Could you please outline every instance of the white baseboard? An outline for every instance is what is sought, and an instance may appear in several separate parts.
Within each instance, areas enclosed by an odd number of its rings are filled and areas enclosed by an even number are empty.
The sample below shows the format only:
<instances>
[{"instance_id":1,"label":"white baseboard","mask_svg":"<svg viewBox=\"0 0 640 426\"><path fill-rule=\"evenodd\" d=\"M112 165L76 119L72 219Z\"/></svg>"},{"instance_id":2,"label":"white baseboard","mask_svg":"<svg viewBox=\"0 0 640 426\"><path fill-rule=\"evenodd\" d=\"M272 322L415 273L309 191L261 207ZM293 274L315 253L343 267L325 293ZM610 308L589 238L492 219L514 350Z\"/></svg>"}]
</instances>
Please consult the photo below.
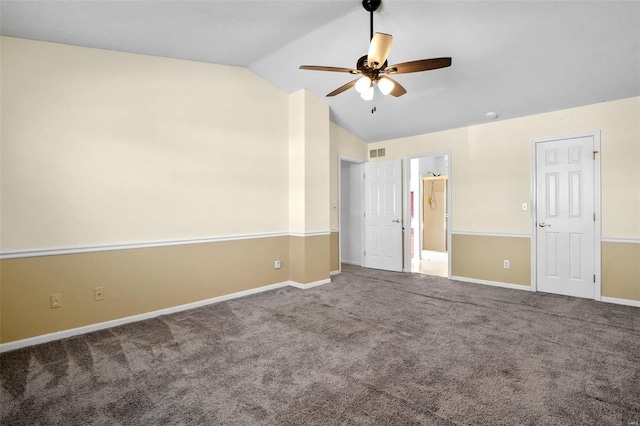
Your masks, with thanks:
<instances>
[{"instance_id":1,"label":"white baseboard","mask_svg":"<svg viewBox=\"0 0 640 426\"><path fill-rule=\"evenodd\" d=\"M527 286L505 283L483 280L476 279L464 277L452 276L451 279L454 280L473 283L493 286L505 288L516 289L520 290L531 291L531 287ZM629 299L624 299L608 297L601 297L600 301L608 303L630 306L636 307L640 307L640 301L633 300Z\"/></svg>"},{"instance_id":2,"label":"white baseboard","mask_svg":"<svg viewBox=\"0 0 640 426\"><path fill-rule=\"evenodd\" d=\"M252 289L208 299L155 311L90 325L52 333L16 341L0 344L0 353L34 345L62 339L91 332L152 318L159 316L178 312L238 298L250 295L288 286L292 286L304 289L323 284L325 282L320 283L302 284L294 283L290 281L285 281ZM325 281L330 282L330 279Z\"/></svg>"},{"instance_id":3,"label":"white baseboard","mask_svg":"<svg viewBox=\"0 0 640 426\"><path fill-rule=\"evenodd\" d=\"M453 276L449 279L460 281L472 283L492 286L504 288L514 289L528 291L532 291L530 286L519 285L515 284L498 282L471 278L455 276Z\"/></svg>"},{"instance_id":4,"label":"white baseboard","mask_svg":"<svg viewBox=\"0 0 640 426\"><path fill-rule=\"evenodd\" d=\"M352 261L346 260L341 260L341 263L352 265L359 266L361 266L361 262Z\"/></svg>"},{"instance_id":5,"label":"white baseboard","mask_svg":"<svg viewBox=\"0 0 640 426\"><path fill-rule=\"evenodd\" d=\"M606 297L601 297L601 301L603 302L617 304L631 306L640 308L640 301L633 300L629 299L625 299Z\"/></svg>"},{"instance_id":6,"label":"white baseboard","mask_svg":"<svg viewBox=\"0 0 640 426\"><path fill-rule=\"evenodd\" d=\"M310 283L305 283L307 284L300 283L293 281L288 281L288 284L294 287L302 289L307 289L315 287L326 284L331 283L331 279L329 278L327 279L326 279Z\"/></svg>"},{"instance_id":7,"label":"white baseboard","mask_svg":"<svg viewBox=\"0 0 640 426\"><path fill-rule=\"evenodd\" d=\"M195 302L159 310L109 321L43 335L11 342L0 344L0 353L57 340L130 323L191 309L276 289L291 286L302 289L307 289L330 283L331 279L327 279L305 284L292 281L286 281L252 289ZM452 280L474 283L499 287L530 291L530 287L520 285L475 279L471 278L452 276ZM607 297L602 297L601 301L609 303L631 306L640 307L640 301Z\"/></svg>"},{"instance_id":8,"label":"white baseboard","mask_svg":"<svg viewBox=\"0 0 640 426\"><path fill-rule=\"evenodd\" d=\"M332 271L330 272L330 276L332 276L337 275L341 273L339 270L335 270L337 271Z\"/></svg>"}]
</instances>

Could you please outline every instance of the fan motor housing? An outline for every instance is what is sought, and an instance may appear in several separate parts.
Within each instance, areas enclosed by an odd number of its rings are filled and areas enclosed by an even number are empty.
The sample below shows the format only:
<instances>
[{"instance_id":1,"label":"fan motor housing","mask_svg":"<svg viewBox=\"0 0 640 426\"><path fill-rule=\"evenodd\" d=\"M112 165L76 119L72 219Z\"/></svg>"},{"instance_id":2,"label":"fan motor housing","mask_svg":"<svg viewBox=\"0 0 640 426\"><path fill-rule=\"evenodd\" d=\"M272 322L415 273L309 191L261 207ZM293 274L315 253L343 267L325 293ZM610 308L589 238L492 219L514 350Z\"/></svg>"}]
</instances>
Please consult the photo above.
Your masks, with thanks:
<instances>
[{"instance_id":1,"label":"fan motor housing","mask_svg":"<svg viewBox=\"0 0 640 426\"><path fill-rule=\"evenodd\" d=\"M358 59L356 66L356 69L361 70L363 70L365 66L367 66L368 60L367 62L368 57L369 56L365 55Z\"/></svg>"},{"instance_id":2,"label":"fan motor housing","mask_svg":"<svg viewBox=\"0 0 640 426\"><path fill-rule=\"evenodd\" d=\"M368 77L373 80L377 79L378 74L383 71L384 71L387 66L387 61L378 69L374 69L368 66L368 56L364 55L357 60L356 69L362 72L362 74Z\"/></svg>"}]
</instances>

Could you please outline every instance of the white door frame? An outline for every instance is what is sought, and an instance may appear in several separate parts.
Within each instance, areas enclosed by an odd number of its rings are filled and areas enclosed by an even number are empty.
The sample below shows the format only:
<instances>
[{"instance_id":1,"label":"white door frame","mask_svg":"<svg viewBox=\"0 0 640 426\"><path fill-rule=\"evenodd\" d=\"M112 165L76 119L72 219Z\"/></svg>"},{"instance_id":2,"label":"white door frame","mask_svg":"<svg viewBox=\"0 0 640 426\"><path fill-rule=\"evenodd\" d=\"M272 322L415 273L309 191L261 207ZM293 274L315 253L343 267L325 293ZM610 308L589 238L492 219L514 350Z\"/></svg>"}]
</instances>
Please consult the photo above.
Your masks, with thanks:
<instances>
[{"instance_id":1,"label":"white door frame","mask_svg":"<svg viewBox=\"0 0 640 426\"><path fill-rule=\"evenodd\" d=\"M594 300L601 300L601 204L600 161L601 157L600 140L600 130L591 133L577 134L532 140L531 147L531 199L530 203L531 219L531 291L537 291L537 209L536 201L537 199L537 176L536 149L538 143L549 142L561 140L582 138L587 137L593 137L594 145L594 204L595 215L594 230L594 255L595 291Z\"/></svg>"},{"instance_id":2,"label":"white door frame","mask_svg":"<svg viewBox=\"0 0 640 426\"><path fill-rule=\"evenodd\" d=\"M341 168L342 161L343 161L355 164L364 164L365 160L339 155L338 158L338 167L337 165L338 173L338 221L339 243L338 251L339 263L339 271L341 274L342 257L341 257L343 233L342 230L342 215L341 217L342 201L341 185L342 181ZM361 230L361 246L364 247L364 220L360 220ZM364 256L361 249L360 260L360 266L362 266L364 262ZM362 206L364 206L364 191L362 191L361 195ZM364 177L364 170L363 175Z\"/></svg>"},{"instance_id":3,"label":"white door frame","mask_svg":"<svg viewBox=\"0 0 640 426\"><path fill-rule=\"evenodd\" d=\"M452 165L452 150L447 150L443 151L435 151L419 154L415 154L407 157L403 160L404 164L404 210L404 254L405 252L403 272L411 272L411 242L410 233L407 229L410 231L411 227L410 197L411 159L431 157L447 156L447 174L448 180L446 198L447 196L447 245L448 267L447 276L451 279L452 255L451 235L452 225L452 190L453 186Z\"/></svg>"}]
</instances>

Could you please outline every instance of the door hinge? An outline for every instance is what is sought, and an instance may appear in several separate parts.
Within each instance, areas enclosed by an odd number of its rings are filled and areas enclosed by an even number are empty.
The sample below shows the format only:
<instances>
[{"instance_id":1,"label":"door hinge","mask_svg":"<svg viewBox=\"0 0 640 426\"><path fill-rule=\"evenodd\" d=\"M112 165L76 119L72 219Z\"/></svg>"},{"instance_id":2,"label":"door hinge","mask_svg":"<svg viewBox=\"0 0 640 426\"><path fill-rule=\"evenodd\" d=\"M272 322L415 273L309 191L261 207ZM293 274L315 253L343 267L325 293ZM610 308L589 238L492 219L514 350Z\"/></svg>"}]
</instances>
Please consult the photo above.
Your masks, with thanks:
<instances>
[{"instance_id":1,"label":"door hinge","mask_svg":"<svg viewBox=\"0 0 640 426\"><path fill-rule=\"evenodd\" d=\"M364 213L364 217L366 217L366 210Z\"/></svg>"},{"instance_id":2,"label":"door hinge","mask_svg":"<svg viewBox=\"0 0 640 426\"><path fill-rule=\"evenodd\" d=\"M593 151L593 160L597 159L596 158L596 154L600 152L598 151Z\"/></svg>"},{"instance_id":3,"label":"door hinge","mask_svg":"<svg viewBox=\"0 0 640 426\"><path fill-rule=\"evenodd\" d=\"M364 255L366 258L366 251L364 251Z\"/></svg>"},{"instance_id":4,"label":"door hinge","mask_svg":"<svg viewBox=\"0 0 640 426\"><path fill-rule=\"evenodd\" d=\"M594 273L593 277L593 281L595 284L596 280L596 276Z\"/></svg>"},{"instance_id":5,"label":"door hinge","mask_svg":"<svg viewBox=\"0 0 640 426\"><path fill-rule=\"evenodd\" d=\"M593 216L593 220L595 223L596 219L596 215L594 212Z\"/></svg>"}]
</instances>

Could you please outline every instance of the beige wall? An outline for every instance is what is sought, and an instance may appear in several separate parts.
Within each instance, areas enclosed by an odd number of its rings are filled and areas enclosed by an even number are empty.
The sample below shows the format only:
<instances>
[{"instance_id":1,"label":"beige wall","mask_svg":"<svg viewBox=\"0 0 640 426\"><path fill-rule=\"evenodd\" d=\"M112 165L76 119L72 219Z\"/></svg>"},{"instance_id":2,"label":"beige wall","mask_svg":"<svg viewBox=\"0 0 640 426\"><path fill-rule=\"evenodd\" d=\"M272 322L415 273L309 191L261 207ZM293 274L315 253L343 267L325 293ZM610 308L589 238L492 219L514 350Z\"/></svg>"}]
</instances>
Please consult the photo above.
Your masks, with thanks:
<instances>
[{"instance_id":1,"label":"beige wall","mask_svg":"<svg viewBox=\"0 0 640 426\"><path fill-rule=\"evenodd\" d=\"M452 177L452 231L464 233L530 235L531 211L522 211L521 203L531 203L531 140L567 135L582 134L601 131L601 219L603 239L628 239L628 243L617 244L602 242L602 296L640 300L640 281L636 266L640 239L640 97L630 98L464 128L369 144L370 149L386 148L386 159L403 158L414 155L451 150ZM452 254L454 275L471 278L530 285L530 277L525 279L529 264L520 268L512 262L511 271L504 270L501 260L530 255L530 238L507 238L484 236L454 235ZM507 257L493 259L491 254L483 252L476 242L485 240L498 252L504 252ZM510 247L518 240L520 249ZM517 279L509 275L517 272Z\"/></svg>"},{"instance_id":2,"label":"beige wall","mask_svg":"<svg viewBox=\"0 0 640 426\"><path fill-rule=\"evenodd\" d=\"M298 283L307 284L328 279L330 275L330 253L329 234L330 191L329 184L330 162L329 106L306 90L301 90L289 96L289 222L290 231L301 235L291 237L290 258L292 262L291 280Z\"/></svg>"},{"instance_id":3,"label":"beige wall","mask_svg":"<svg viewBox=\"0 0 640 426\"><path fill-rule=\"evenodd\" d=\"M247 69L2 37L2 161L2 251L27 250L239 235L288 231L288 96Z\"/></svg>"},{"instance_id":4,"label":"beige wall","mask_svg":"<svg viewBox=\"0 0 640 426\"><path fill-rule=\"evenodd\" d=\"M626 299L640 301L640 243L620 243L606 242L602 244L602 296L622 299Z\"/></svg>"},{"instance_id":5,"label":"beige wall","mask_svg":"<svg viewBox=\"0 0 640 426\"><path fill-rule=\"evenodd\" d=\"M305 91L288 96L246 69L2 37L1 110L1 251L4 256L17 254L23 258L2 260L0 341L5 342L137 314L294 279L302 284L330 278L330 199L330 124L328 106ZM39 256L44 249L79 249L106 246L131 246L139 243L249 236L247 240L47 256ZM303 237L302 258L288 258L298 239L287 233L322 234ZM64 303L62 309L49 309L49 296L61 292ZM104 286L105 302L93 302L93 287ZM290 167L292 153L303 161L300 169ZM283 268L275 271L273 261L282 260ZM257 234L282 236L251 238ZM295 144L299 131L303 144Z\"/></svg>"},{"instance_id":6,"label":"beige wall","mask_svg":"<svg viewBox=\"0 0 640 426\"><path fill-rule=\"evenodd\" d=\"M289 184L290 188L289 213L289 231L298 233L321 232L329 232L330 190L329 186L330 160L329 106L306 90L301 90L290 95L289 104Z\"/></svg>"},{"instance_id":7,"label":"beige wall","mask_svg":"<svg viewBox=\"0 0 640 426\"><path fill-rule=\"evenodd\" d=\"M530 212L521 211L521 202L530 202L531 140L536 139L601 131L602 233L603 237L640 238L640 135L640 96L620 100L447 131L370 144L370 149L386 147L386 159L401 158L411 155L439 151L452 150L452 177L453 193L452 219L453 231L501 232L506 233L530 233Z\"/></svg>"},{"instance_id":8,"label":"beige wall","mask_svg":"<svg viewBox=\"0 0 640 426\"><path fill-rule=\"evenodd\" d=\"M452 263L451 268L453 276L503 283L521 285L529 287L531 282L531 243L530 238L470 235L454 234L452 238ZM510 261L510 269L503 268L503 262L506 258Z\"/></svg>"},{"instance_id":9,"label":"beige wall","mask_svg":"<svg viewBox=\"0 0 640 426\"><path fill-rule=\"evenodd\" d=\"M305 152L306 135L305 124L305 101L306 93L303 89L289 95L288 116L289 142L288 157L289 201L289 209L288 213L289 221L289 230L304 233L306 228L305 217L306 206L305 201L305 167L306 163Z\"/></svg>"},{"instance_id":10,"label":"beige wall","mask_svg":"<svg viewBox=\"0 0 640 426\"><path fill-rule=\"evenodd\" d=\"M2 275L1 298L2 302L0 339L2 343L112 320L198 301L289 280L289 236L222 242L63 255L0 260ZM50 294L62 294L63 308L50 309ZM104 301L94 301L94 287L104 287ZM274 270L273 258L282 260L282 269Z\"/></svg>"},{"instance_id":11,"label":"beige wall","mask_svg":"<svg viewBox=\"0 0 640 426\"><path fill-rule=\"evenodd\" d=\"M481 280L530 286L531 276L530 246L530 238L489 236L454 234L452 238L452 276L477 279ZM602 252L602 296L613 298L640 301L640 286L639 282L640 272L640 244L631 242L623 243L604 242L601 246ZM510 263L510 269L503 269L503 259L508 259Z\"/></svg>"},{"instance_id":12,"label":"beige wall","mask_svg":"<svg viewBox=\"0 0 640 426\"><path fill-rule=\"evenodd\" d=\"M290 248L289 256L292 264L290 278L293 282L303 284L311 284L326 280L329 276L330 270L330 260L329 256L330 248L330 235L317 235L304 237L290 236Z\"/></svg>"},{"instance_id":13,"label":"beige wall","mask_svg":"<svg viewBox=\"0 0 640 426\"><path fill-rule=\"evenodd\" d=\"M306 114L305 118L306 136L305 166L306 232L328 232L330 228L330 181L329 177L330 171L330 120L328 104L311 93L305 90L305 108Z\"/></svg>"},{"instance_id":14,"label":"beige wall","mask_svg":"<svg viewBox=\"0 0 640 426\"><path fill-rule=\"evenodd\" d=\"M339 242L340 244L339 237L339 232L331 232L330 239L330 272L340 271Z\"/></svg>"}]
</instances>

